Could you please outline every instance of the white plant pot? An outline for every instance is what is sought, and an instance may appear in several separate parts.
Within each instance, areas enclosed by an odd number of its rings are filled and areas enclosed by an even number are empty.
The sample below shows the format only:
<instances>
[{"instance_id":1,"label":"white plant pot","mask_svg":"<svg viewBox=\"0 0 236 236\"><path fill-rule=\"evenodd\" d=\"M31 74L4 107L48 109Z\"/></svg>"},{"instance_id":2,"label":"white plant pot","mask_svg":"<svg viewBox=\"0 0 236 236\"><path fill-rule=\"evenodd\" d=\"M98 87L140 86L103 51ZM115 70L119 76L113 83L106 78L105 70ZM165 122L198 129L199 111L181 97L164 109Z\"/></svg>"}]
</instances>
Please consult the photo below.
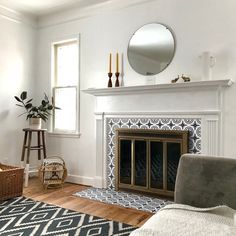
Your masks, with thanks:
<instances>
[{"instance_id":1,"label":"white plant pot","mask_svg":"<svg viewBox=\"0 0 236 236\"><path fill-rule=\"evenodd\" d=\"M40 118L29 118L29 128L34 129L41 129L42 127L42 119Z\"/></svg>"}]
</instances>

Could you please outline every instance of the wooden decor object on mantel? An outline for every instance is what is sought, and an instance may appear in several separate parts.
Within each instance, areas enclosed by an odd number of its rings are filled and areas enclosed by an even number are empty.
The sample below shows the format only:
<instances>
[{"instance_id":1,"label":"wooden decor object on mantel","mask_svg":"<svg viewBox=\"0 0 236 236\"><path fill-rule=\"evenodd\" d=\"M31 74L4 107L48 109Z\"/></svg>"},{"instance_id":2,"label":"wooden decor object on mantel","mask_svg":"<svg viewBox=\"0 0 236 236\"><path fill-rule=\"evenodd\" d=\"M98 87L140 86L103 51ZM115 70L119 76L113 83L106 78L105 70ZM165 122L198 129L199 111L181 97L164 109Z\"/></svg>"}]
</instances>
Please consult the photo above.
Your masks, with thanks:
<instances>
[{"instance_id":1,"label":"wooden decor object on mantel","mask_svg":"<svg viewBox=\"0 0 236 236\"><path fill-rule=\"evenodd\" d=\"M111 77L112 79L112 73L110 71L108 74L109 79L108 82L108 87L112 87L112 82Z\"/></svg>"},{"instance_id":2,"label":"wooden decor object on mantel","mask_svg":"<svg viewBox=\"0 0 236 236\"><path fill-rule=\"evenodd\" d=\"M116 78L115 87L119 87L120 86L119 83L119 77L120 73L118 72L115 73Z\"/></svg>"},{"instance_id":3,"label":"wooden decor object on mantel","mask_svg":"<svg viewBox=\"0 0 236 236\"><path fill-rule=\"evenodd\" d=\"M188 131L178 130L165 130L143 129L126 129L120 128L116 130L116 164L115 162L116 170L116 190L122 189L142 192L173 197L174 195L175 182L178 164L181 155L188 152Z\"/></svg>"}]
</instances>

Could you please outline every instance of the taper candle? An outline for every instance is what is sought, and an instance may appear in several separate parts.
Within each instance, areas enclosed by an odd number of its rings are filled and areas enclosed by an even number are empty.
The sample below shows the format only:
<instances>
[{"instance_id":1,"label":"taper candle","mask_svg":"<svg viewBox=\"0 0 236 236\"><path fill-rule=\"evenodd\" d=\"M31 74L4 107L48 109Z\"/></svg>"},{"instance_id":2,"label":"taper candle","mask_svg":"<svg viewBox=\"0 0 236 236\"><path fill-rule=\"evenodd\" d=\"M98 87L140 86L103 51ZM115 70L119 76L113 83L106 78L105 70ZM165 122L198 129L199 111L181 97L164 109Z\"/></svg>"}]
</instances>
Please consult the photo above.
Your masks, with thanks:
<instances>
[{"instance_id":1,"label":"taper candle","mask_svg":"<svg viewBox=\"0 0 236 236\"><path fill-rule=\"evenodd\" d=\"M111 69L112 59L112 54L110 52L109 59L109 73L111 73Z\"/></svg>"},{"instance_id":2,"label":"taper candle","mask_svg":"<svg viewBox=\"0 0 236 236\"><path fill-rule=\"evenodd\" d=\"M116 53L116 72L119 72L119 55L120 54Z\"/></svg>"}]
</instances>

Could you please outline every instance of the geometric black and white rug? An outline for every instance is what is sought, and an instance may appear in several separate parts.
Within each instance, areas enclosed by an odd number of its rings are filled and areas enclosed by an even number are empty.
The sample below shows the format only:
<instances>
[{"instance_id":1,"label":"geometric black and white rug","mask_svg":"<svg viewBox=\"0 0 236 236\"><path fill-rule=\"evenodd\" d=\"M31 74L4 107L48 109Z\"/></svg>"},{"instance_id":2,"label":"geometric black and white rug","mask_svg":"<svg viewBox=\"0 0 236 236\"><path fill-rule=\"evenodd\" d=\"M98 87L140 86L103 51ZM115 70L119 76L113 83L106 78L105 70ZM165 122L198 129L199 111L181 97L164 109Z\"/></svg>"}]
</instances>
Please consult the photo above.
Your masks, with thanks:
<instances>
[{"instance_id":1,"label":"geometric black and white rug","mask_svg":"<svg viewBox=\"0 0 236 236\"><path fill-rule=\"evenodd\" d=\"M95 236L126 235L128 236L135 228L135 227L122 223L108 220L90 215L69 210L53 205L31 200L24 197L20 197L9 200L0 202L0 236L53 236L57 235L64 236L91 236L91 235Z\"/></svg>"},{"instance_id":2,"label":"geometric black and white rug","mask_svg":"<svg viewBox=\"0 0 236 236\"><path fill-rule=\"evenodd\" d=\"M116 191L111 189L107 189L97 188L92 187L76 193L73 195L76 196L86 198L93 200L95 200L106 203L111 204L122 206L128 208L132 208L136 209L153 213L155 213L165 206L172 203L171 201L161 199L152 197L149 197L141 195L120 191Z\"/></svg>"}]
</instances>

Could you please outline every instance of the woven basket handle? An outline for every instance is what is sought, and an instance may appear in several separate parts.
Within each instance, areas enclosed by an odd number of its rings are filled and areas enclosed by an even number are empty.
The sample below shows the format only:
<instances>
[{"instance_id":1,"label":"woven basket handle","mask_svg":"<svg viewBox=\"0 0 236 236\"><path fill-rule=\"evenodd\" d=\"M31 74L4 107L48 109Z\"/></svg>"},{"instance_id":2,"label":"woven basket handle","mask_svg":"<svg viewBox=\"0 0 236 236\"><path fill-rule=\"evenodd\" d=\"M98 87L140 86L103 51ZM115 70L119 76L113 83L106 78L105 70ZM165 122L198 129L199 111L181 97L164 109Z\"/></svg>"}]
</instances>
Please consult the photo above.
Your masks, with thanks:
<instances>
[{"instance_id":1,"label":"woven basket handle","mask_svg":"<svg viewBox=\"0 0 236 236\"><path fill-rule=\"evenodd\" d=\"M58 156L49 156L44 159L47 159L56 158L61 160L62 161L64 166L65 166L65 162L64 159Z\"/></svg>"}]
</instances>

